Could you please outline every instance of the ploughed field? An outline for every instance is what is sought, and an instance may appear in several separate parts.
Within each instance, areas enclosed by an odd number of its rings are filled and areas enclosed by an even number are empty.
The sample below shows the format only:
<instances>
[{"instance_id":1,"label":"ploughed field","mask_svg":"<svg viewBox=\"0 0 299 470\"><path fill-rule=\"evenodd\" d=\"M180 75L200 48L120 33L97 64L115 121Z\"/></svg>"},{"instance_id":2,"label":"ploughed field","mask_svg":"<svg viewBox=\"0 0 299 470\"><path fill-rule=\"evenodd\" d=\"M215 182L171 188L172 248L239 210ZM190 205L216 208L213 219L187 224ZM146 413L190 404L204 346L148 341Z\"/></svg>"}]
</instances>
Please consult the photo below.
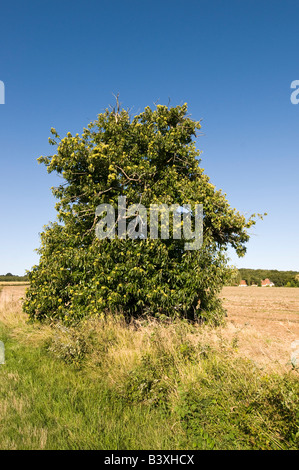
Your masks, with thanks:
<instances>
[{"instance_id":1,"label":"ploughed field","mask_svg":"<svg viewBox=\"0 0 299 470\"><path fill-rule=\"evenodd\" d=\"M268 366L272 368L278 368L289 369L290 357L292 353L292 343L299 340L299 288L275 287L225 287L222 291L221 296L224 300L224 304L228 314L225 336L236 336L240 354L254 360L262 366Z\"/></svg>"}]
</instances>

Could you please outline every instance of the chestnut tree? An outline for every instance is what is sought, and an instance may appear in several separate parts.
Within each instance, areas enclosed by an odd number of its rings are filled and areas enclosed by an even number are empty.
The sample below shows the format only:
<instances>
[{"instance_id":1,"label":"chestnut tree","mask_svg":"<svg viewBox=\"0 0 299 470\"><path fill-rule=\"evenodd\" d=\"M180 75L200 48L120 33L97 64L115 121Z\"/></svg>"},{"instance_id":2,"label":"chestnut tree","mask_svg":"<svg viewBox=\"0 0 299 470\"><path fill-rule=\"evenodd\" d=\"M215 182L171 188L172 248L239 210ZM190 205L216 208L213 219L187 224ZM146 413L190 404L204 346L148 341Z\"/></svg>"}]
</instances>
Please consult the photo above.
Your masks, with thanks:
<instances>
[{"instance_id":1,"label":"chestnut tree","mask_svg":"<svg viewBox=\"0 0 299 470\"><path fill-rule=\"evenodd\" d=\"M218 295L231 274L227 259L227 246L232 246L240 257L244 255L249 237L248 229L257 222L255 213L247 219L229 204L225 195L212 184L200 165L200 152L196 147L195 139L202 124L191 119L187 112L187 105L172 107L159 105L152 109L148 106L138 115L130 117L130 112L120 108L117 101L115 108L107 109L83 130L82 135L68 133L62 139L52 127L50 142L56 149L53 155L40 157L37 161L46 165L48 173L55 172L63 178L62 184L52 189L57 201L58 220L45 227L41 237L39 264L33 267L29 273L30 286L27 290L24 309L32 319L59 319L69 323L90 315L103 315L107 312L123 315L128 319L147 315L221 322L224 312ZM97 222L96 207L105 203L117 207L118 196L126 196L128 205L140 202L147 207L153 204L203 205L203 243L200 250L184 251L184 240L142 239L97 239L95 232Z\"/></svg>"}]
</instances>

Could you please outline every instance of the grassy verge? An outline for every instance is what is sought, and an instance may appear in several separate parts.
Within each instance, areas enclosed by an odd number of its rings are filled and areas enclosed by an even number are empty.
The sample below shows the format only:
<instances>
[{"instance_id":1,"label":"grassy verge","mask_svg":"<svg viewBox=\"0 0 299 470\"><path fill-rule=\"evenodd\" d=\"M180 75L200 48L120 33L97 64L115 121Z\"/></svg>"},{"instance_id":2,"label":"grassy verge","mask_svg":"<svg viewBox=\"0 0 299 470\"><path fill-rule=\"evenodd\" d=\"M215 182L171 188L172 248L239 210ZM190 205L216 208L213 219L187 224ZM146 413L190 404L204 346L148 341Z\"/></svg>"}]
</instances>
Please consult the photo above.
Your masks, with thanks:
<instances>
[{"instance_id":1,"label":"grassy verge","mask_svg":"<svg viewBox=\"0 0 299 470\"><path fill-rule=\"evenodd\" d=\"M6 345L6 364L0 366L0 449L203 449L297 449L299 440L298 413L298 373L294 370L285 375L266 374L248 360L237 357L234 344L222 344L217 348L209 342L210 329L201 327L193 327L183 322L164 324L151 321L127 325L120 319L107 318L87 321L75 327L31 325L27 323L17 304L10 304L0 314L0 338Z\"/></svg>"}]
</instances>

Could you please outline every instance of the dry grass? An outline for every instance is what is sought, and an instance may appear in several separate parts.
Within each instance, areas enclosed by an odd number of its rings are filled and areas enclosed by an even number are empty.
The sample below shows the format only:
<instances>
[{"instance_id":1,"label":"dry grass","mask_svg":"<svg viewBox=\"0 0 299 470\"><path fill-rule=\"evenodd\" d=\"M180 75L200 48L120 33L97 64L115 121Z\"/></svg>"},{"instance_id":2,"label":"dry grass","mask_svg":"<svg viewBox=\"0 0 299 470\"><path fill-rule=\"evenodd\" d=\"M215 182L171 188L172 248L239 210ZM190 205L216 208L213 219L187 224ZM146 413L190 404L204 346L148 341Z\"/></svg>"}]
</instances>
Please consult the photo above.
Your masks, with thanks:
<instances>
[{"instance_id":1,"label":"dry grass","mask_svg":"<svg viewBox=\"0 0 299 470\"><path fill-rule=\"evenodd\" d=\"M15 286L7 286L1 288L0 293L0 322L9 328L12 336L28 344L39 346L44 341L52 334L50 326L43 325L42 328L39 324L33 325L28 323L28 317L22 310L22 300L25 294L26 286L21 285Z\"/></svg>"},{"instance_id":2,"label":"dry grass","mask_svg":"<svg viewBox=\"0 0 299 470\"><path fill-rule=\"evenodd\" d=\"M216 329L198 327L198 332L188 335L188 341L194 343L208 344L216 348L229 347L236 355L253 360L258 367L273 371L283 373L290 370L290 361L292 350L292 344L295 340L299 340L299 289L289 288L225 287L221 294L228 314L226 326ZM25 341L39 344L52 334L50 327L26 325L27 317L22 311L21 306L22 298L25 293L26 286L3 286L0 295L0 321L8 326L13 327L14 335ZM118 331L117 339L111 337L110 344L117 343L117 348L109 347L109 354L114 355L111 359L112 363L117 363L119 368L125 370L137 360L141 349L145 354L147 349L151 347L151 339L153 332L157 333L155 322L149 322L141 328L136 328L136 324L130 328L117 328L111 323L111 332ZM161 344L173 347L176 333L174 324L164 329L159 329L159 335L165 335L161 339ZM91 322L90 327L99 338L102 334L103 323ZM105 329L110 327L105 322ZM123 354L118 354L121 348ZM104 337L107 338L107 330Z\"/></svg>"},{"instance_id":3,"label":"dry grass","mask_svg":"<svg viewBox=\"0 0 299 470\"><path fill-rule=\"evenodd\" d=\"M9 326L16 326L21 323L24 324L27 320L26 316L22 311L21 307L22 303L22 298L24 297L26 288L25 286L6 286L1 288L0 293L0 321Z\"/></svg>"},{"instance_id":4,"label":"dry grass","mask_svg":"<svg viewBox=\"0 0 299 470\"><path fill-rule=\"evenodd\" d=\"M0 307L2 307L9 303L14 302L18 302L21 306L21 301L25 294L25 293L27 286L22 284L22 285L18 284L12 285L5 283L0 283Z\"/></svg>"}]
</instances>

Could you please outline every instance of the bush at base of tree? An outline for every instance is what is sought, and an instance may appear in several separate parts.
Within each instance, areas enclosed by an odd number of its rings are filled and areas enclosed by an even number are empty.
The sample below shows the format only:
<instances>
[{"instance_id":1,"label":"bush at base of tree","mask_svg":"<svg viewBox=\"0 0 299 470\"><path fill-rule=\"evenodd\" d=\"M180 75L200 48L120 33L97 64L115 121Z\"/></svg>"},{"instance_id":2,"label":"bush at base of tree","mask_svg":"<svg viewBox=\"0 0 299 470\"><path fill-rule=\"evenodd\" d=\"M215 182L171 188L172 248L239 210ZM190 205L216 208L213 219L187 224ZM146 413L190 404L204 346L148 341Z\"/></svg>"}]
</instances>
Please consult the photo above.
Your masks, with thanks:
<instances>
[{"instance_id":1,"label":"bush at base of tree","mask_svg":"<svg viewBox=\"0 0 299 470\"><path fill-rule=\"evenodd\" d=\"M69 134L61 140L55 129L51 130L53 137L49 142L57 147L57 152L51 156L39 158L39 162L46 164L48 172L55 171L64 178L64 183L52 190L57 199L58 221L48 226L41 235L40 262L29 273L30 287L27 292L24 308L32 319L60 319L69 322L91 315L103 315L108 310L129 317L146 315L187 318L193 320L210 320L218 324L225 314L217 295L230 276L225 254L228 245L232 246L241 257L245 252L245 245L249 238L247 229L255 223L255 215L248 219L230 207L224 194L213 186L200 166L199 153L195 146L194 138L201 125L187 117L187 105L170 108L159 105L154 111L148 107L139 115L131 118L128 112L117 108L99 115L97 120L84 129L82 136ZM203 204L203 245L200 250L184 251L184 240L118 239L97 240L94 229L97 221L95 214L98 204L108 203L117 208L118 196L126 196L128 205L140 202L147 208L152 204L190 204L194 210L195 204Z\"/></svg>"}]
</instances>

